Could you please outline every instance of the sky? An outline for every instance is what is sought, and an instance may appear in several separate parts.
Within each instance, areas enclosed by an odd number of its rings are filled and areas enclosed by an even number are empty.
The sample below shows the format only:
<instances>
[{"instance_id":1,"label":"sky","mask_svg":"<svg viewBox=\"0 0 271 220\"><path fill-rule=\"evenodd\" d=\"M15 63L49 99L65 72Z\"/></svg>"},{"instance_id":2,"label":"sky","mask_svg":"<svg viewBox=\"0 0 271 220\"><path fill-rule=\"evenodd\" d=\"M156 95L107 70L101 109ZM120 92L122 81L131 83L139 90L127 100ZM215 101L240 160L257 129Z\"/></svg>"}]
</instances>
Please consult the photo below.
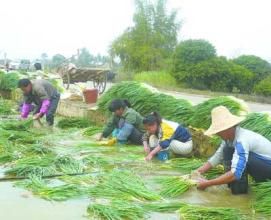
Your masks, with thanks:
<instances>
[{"instance_id":1,"label":"sky","mask_svg":"<svg viewBox=\"0 0 271 220\"><path fill-rule=\"evenodd\" d=\"M109 47L113 40L121 34L125 29L133 24L134 0L0 0L0 60L6 53L9 58L15 59L22 58L28 58L32 59L39 58L45 51L50 57L59 52L69 58L76 53L77 49L84 47L88 48L93 55L98 53L106 55ZM178 17L182 22L182 26L179 33L179 40L192 39L205 39L209 41L216 47L218 55L226 56L230 58L245 54L253 54L271 61L271 0L168 0L168 9L178 9L179 13Z\"/></svg>"}]
</instances>

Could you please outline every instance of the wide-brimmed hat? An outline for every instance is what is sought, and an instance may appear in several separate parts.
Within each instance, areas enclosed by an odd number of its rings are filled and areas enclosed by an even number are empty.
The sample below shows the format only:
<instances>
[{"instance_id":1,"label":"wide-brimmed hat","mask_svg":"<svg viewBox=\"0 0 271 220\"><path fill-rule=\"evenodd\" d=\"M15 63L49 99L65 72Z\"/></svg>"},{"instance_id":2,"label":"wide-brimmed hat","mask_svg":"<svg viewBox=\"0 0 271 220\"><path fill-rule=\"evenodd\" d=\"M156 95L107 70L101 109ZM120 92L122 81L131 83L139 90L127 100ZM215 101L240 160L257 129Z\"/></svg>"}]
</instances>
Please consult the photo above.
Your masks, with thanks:
<instances>
[{"instance_id":1,"label":"wide-brimmed hat","mask_svg":"<svg viewBox=\"0 0 271 220\"><path fill-rule=\"evenodd\" d=\"M220 132L228 129L239 124L246 118L238 116L232 114L225 106L218 106L213 109L211 113L212 122L210 127L209 128L204 134L210 136L216 134Z\"/></svg>"}]
</instances>

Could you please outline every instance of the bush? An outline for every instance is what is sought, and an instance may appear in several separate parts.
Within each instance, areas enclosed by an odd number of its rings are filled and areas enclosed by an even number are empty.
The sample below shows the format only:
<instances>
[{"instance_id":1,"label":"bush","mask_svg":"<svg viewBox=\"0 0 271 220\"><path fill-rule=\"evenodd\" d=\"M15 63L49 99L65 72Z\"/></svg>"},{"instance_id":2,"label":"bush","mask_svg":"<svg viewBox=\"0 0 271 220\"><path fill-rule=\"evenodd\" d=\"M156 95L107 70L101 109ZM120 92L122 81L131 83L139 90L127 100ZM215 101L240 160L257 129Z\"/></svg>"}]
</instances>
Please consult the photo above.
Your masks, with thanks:
<instances>
[{"instance_id":1,"label":"bush","mask_svg":"<svg viewBox=\"0 0 271 220\"><path fill-rule=\"evenodd\" d=\"M200 89L209 89L213 91L219 91L228 92L239 91L245 93L249 93L252 91L253 85L254 74L245 68L234 63L230 61L223 57L217 57L201 62L194 65L190 65L184 66L182 71L178 79L184 82L189 86L193 88Z\"/></svg>"},{"instance_id":2,"label":"bush","mask_svg":"<svg viewBox=\"0 0 271 220\"><path fill-rule=\"evenodd\" d=\"M174 55L174 64L178 65L179 63L190 64L195 64L215 57L216 55L216 50L214 46L210 43L208 41L199 39L200 40L188 40L180 42L178 46L176 47Z\"/></svg>"},{"instance_id":3,"label":"bush","mask_svg":"<svg viewBox=\"0 0 271 220\"><path fill-rule=\"evenodd\" d=\"M255 78L256 81L259 81L271 75L271 64L264 60L259 57L252 55L242 55L235 59L233 59L233 62L244 67L248 69L255 74L256 77Z\"/></svg>"},{"instance_id":4,"label":"bush","mask_svg":"<svg viewBox=\"0 0 271 220\"><path fill-rule=\"evenodd\" d=\"M177 83L174 77L167 72L161 71L160 72L156 71L150 71L146 72L142 72L138 73L134 76L134 80L140 82L144 82L152 85L158 87L166 87L168 88L177 87Z\"/></svg>"},{"instance_id":5,"label":"bush","mask_svg":"<svg viewBox=\"0 0 271 220\"><path fill-rule=\"evenodd\" d=\"M189 75L192 67L193 70L193 66L199 63L216 57L216 50L214 46L207 41L203 40L187 40L179 43L175 50L172 61L172 66L171 70L172 74L177 81L180 82ZM205 88L204 84L203 86L202 84L201 88ZM199 85L196 87L195 88L199 88Z\"/></svg>"},{"instance_id":6,"label":"bush","mask_svg":"<svg viewBox=\"0 0 271 220\"><path fill-rule=\"evenodd\" d=\"M255 86L254 90L256 94L261 95L267 96L271 96L271 76L269 76L269 77L261 81Z\"/></svg>"}]
</instances>

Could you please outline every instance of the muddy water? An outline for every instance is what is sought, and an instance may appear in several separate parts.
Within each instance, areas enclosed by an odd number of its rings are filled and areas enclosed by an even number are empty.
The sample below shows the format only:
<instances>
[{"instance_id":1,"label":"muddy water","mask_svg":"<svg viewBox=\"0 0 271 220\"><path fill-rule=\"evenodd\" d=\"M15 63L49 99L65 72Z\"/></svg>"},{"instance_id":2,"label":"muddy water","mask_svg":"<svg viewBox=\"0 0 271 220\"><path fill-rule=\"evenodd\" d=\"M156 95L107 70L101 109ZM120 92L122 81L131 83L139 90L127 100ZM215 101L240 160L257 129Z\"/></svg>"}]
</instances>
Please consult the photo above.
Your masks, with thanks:
<instances>
[{"instance_id":1,"label":"muddy water","mask_svg":"<svg viewBox=\"0 0 271 220\"><path fill-rule=\"evenodd\" d=\"M86 209L90 202L90 199L81 199L71 200L64 202L51 202L40 199L34 196L29 192L20 188L14 187L12 182L0 182L0 219L7 220L61 220L77 220L86 219ZM95 156L101 156L114 161L114 158L127 158L120 163L116 163L113 165L122 168L129 168L138 171L148 184L150 180L156 176L171 175L180 175L180 173L175 171L159 169L160 163L159 161L148 163L144 161L143 156L142 149L139 148L129 149L129 152L121 148L109 147L92 147L86 148L85 146L90 143L88 139L84 139L77 132L64 137L59 134L54 139L58 142L53 145L55 145L58 153L78 155L87 154ZM227 187L214 187L204 191L200 191L194 189L175 199L181 201L193 204L198 204L208 206L216 206L240 208L244 212L249 213L251 199L250 195L236 196L231 195ZM150 217L150 219L157 220L176 220L180 218L178 214L163 214L153 213Z\"/></svg>"}]
</instances>

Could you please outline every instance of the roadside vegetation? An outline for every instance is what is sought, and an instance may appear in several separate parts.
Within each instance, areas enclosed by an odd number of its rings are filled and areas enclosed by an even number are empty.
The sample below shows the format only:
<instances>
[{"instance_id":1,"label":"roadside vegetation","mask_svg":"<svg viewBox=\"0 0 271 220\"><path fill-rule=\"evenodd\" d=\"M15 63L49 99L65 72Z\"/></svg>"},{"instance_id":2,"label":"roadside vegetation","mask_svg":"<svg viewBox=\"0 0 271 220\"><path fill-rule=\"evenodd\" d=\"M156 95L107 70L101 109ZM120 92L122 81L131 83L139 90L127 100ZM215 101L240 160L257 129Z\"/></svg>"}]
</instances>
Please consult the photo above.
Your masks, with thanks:
<instances>
[{"instance_id":1,"label":"roadside vegetation","mask_svg":"<svg viewBox=\"0 0 271 220\"><path fill-rule=\"evenodd\" d=\"M167 0L158 0L152 3L142 0L135 0L136 10L134 16L134 25L126 29L112 44L110 48L110 54L113 60L121 60L118 64L120 75L117 80L128 79L133 79L137 81L150 83L154 86L175 90L184 88L205 91L240 94L245 94L246 98L253 101L261 100L256 96L271 97L271 64L267 61L259 57L252 55L242 55L233 59L230 59L223 56L218 56L215 46L204 39L191 39L178 41L178 35L182 22L179 20L178 11L167 9Z\"/></svg>"}]
</instances>

